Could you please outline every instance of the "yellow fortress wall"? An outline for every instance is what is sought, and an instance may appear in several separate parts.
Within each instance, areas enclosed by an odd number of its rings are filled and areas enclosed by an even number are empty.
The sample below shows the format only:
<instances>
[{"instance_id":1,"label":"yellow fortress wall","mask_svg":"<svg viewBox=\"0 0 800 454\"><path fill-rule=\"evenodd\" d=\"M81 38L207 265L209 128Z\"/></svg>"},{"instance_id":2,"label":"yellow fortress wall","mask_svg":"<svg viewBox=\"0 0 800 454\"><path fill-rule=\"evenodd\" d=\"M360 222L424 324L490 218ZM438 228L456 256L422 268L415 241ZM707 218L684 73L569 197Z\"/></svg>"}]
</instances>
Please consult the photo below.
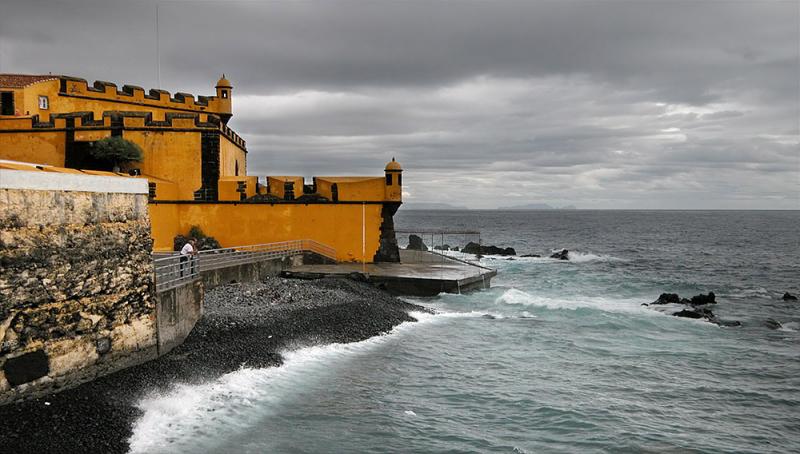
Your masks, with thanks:
<instances>
[{"instance_id":1,"label":"yellow fortress wall","mask_svg":"<svg viewBox=\"0 0 800 454\"><path fill-rule=\"evenodd\" d=\"M307 180L302 176L269 176L262 179L247 174L247 150L245 141L226 125L232 114L232 85L224 76L217 81L214 96L194 96L190 94L151 90L99 81L89 84L84 80L66 76L0 74L0 159L43 164L46 171L90 173L113 170L92 155L94 142L110 137L119 137L139 145L143 152L143 160L120 166L122 172L148 179L152 233L155 251L171 251L175 235L186 235L192 226L197 226L227 247L301 239L312 239L336 249L340 261L399 261L392 217L401 203L401 167L394 159L386 166L384 176L327 176Z\"/></svg>"},{"instance_id":2,"label":"yellow fortress wall","mask_svg":"<svg viewBox=\"0 0 800 454\"><path fill-rule=\"evenodd\" d=\"M172 251L174 237L179 234L186 234L192 226L200 226L205 233L215 238L225 247L303 239L313 239L336 249L338 261L363 261L371 263L379 247L382 218L382 204L374 204L216 204L212 203L202 204L153 203L149 205L154 241L154 251ZM362 257L362 213L364 218L365 253Z\"/></svg>"}]
</instances>

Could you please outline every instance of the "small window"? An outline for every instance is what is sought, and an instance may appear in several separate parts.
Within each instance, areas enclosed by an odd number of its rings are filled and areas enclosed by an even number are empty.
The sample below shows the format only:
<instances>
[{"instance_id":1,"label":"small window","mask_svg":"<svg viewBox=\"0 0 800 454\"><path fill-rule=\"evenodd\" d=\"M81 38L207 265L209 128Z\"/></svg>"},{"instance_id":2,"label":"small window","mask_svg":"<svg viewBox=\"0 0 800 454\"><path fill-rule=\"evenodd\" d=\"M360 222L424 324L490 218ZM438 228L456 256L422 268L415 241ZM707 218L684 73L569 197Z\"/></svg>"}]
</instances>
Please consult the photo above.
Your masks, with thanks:
<instances>
[{"instance_id":1,"label":"small window","mask_svg":"<svg viewBox=\"0 0 800 454\"><path fill-rule=\"evenodd\" d=\"M387 173L385 177L386 177L386 185L392 185L392 174Z\"/></svg>"},{"instance_id":2,"label":"small window","mask_svg":"<svg viewBox=\"0 0 800 454\"><path fill-rule=\"evenodd\" d=\"M398 174L397 184L400 186L402 186L402 174Z\"/></svg>"},{"instance_id":3,"label":"small window","mask_svg":"<svg viewBox=\"0 0 800 454\"><path fill-rule=\"evenodd\" d=\"M228 92L227 90L223 90L222 93L222 97L223 99L227 99L228 97Z\"/></svg>"},{"instance_id":4,"label":"small window","mask_svg":"<svg viewBox=\"0 0 800 454\"><path fill-rule=\"evenodd\" d=\"M43 110L45 110L49 109L49 101L47 96L39 96L39 108Z\"/></svg>"},{"instance_id":5,"label":"small window","mask_svg":"<svg viewBox=\"0 0 800 454\"><path fill-rule=\"evenodd\" d=\"M239 174L239 167L238 160L236 160L235 163L235 176L238 176Z\"/></svg>"}]
</instances>

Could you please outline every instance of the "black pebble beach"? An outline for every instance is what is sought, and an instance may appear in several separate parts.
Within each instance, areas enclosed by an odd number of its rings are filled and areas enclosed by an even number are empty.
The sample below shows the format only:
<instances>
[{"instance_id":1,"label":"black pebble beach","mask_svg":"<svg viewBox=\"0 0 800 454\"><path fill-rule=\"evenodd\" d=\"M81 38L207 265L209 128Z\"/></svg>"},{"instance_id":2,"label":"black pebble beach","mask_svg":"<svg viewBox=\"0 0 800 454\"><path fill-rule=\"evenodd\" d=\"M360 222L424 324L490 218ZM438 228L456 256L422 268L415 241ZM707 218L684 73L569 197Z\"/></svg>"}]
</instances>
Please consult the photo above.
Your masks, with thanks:
<instances>
[{"instance_id":1,"label":"black pebble beach","mask_svg":"<svg viewBox=\"0 0 800 454\"><path fill-rule=\"evenodd\" d=\"M142 413L135 405L141 397L150 392L169 389L174 383L190 383L207 381L243 367L263 367L278 366L283 362L280 352L310 345L356 342L387 332L400 323L415 320L408 313L412 311L428 311L423 307L404 302L365 283L347 279L296 280L272 278L260 283L226 285L206 292L203 317L183 344L160 358L98 379L75 388L41 398L0 407L0 453L127 453L133 423Z\"/></svg>"}]
</instances>

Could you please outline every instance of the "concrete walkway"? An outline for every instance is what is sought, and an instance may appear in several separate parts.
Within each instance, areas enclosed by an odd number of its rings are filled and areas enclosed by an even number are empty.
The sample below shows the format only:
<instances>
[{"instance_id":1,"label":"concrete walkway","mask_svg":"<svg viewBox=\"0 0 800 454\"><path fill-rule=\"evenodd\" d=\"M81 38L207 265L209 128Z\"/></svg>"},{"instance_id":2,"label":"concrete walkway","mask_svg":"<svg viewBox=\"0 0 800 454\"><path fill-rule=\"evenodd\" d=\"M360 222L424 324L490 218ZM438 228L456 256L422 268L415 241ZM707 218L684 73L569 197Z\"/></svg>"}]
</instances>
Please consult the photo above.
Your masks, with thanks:
<instances>
[{"instance_id":1,"label":"concrete walkway","mask_svg":"<svg viewBox=\"0 0 800 454\"><path fill-rule=\"evenodd\" d=\"M342 276L361 272L370 281L397 295L432 296L442 292L459 293L482 288L489 288L491 279L498 273L494 270L461 261L436 253L421 251L411 251L401 250L401 263L377 263L373 264L345 263L321 265L305 265L295 266L283 273L285 276L301 278L317 278L325 276Z\"/></svg>"}]
</instances>

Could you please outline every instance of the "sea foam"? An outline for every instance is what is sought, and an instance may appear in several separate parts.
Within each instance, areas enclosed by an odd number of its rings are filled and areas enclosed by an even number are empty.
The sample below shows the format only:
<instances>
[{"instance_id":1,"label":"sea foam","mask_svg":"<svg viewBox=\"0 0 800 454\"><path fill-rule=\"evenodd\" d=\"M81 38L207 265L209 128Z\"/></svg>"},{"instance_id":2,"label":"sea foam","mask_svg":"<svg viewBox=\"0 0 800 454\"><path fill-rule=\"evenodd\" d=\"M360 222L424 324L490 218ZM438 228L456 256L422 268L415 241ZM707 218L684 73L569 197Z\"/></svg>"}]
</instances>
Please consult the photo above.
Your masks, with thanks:
<instances>
[{"instance_id":1,"label":"sea foam","mask_svg":"<svg viewBox=\"0 0 800 454\"><path fill-rule=\"evenodd\" d=\"M532 263L566 264L571 263L608 262L624 262L628 260L609 255L598 254L587 252L574 251L570 250L568 256L570 260L563 260L551 258L546 254L542 257L503 256L499 255L485 255L481 260L487 264L495 264L495 262L509 262ZM558 252L562 249L552 250L552 253Z\"/></svg>"},{"instance_id":2,"label":"sea foam","mask_svg":"<svg viewBox=\"0 0 800 454\"><path fill-rule=\"evenodd\" d=\"M534 295L511 287L494 300L496 305L516 305L537 307L560 310L575 310L583 308L587 308L610 312L634 313L646 315L659 314L655 311L650 311L641 305L642 300L633 298L626 299L598 297L583 297L577 298Z\"/></svg>"},{"instance_id":3,"label":"sea foam","mask_svg":"<svg viewBox=\"0 0 800 454\"><path fill-rule=\"evenodd\" d=\"M344 364L353 355L362 354L417 326L441 322L456 317L477 317L484 313L444 313L434 314L416 311L408 313L418 322L404 322L386 334L357 342L342 344L337 343L307 347L282 353L284 361L282 366L257 369L245 367L222 376L215 380L199 384L175 384L168 391L153 393L141 399L137 406L145 414L134 423L130 444L130 453L148 453L171 452L198 445L213 451L216 435L213 428L224 427L227 432L247 429L252 419L269 413L270 409L280 406L282 401L302 391L302 384L314 380L323 380L330 376L332 370Z\"/></svg>"}]
</instances>

